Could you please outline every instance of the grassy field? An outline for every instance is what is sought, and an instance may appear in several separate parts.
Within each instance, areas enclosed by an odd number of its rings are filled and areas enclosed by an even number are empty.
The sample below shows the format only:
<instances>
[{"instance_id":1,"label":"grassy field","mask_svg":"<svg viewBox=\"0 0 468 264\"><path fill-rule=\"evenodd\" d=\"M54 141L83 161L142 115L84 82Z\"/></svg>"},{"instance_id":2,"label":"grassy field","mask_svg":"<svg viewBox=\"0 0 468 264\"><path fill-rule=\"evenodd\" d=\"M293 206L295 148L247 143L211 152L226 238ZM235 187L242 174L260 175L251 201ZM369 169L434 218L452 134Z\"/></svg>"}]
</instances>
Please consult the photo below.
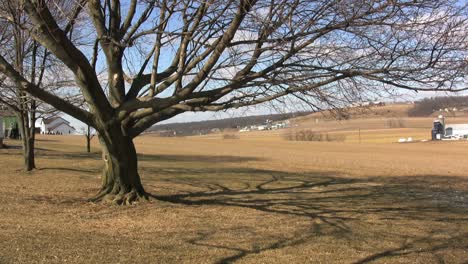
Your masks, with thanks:
<instances>
[{"instance_id":1,"label":"grassy field","mask_svg":"<svg viewBox=\"0 0 468 264\"><path fill-rule=\"evenodd\" d=\"M336 117L326 112L321 112L296 118L291 120L291 128L271 131L254 131L243 133L238 133L237 130L226 131L222 133L199 136L199 138L210 139L222 139L224 135L236 135L240 140L257 141L262 141L281 140L289 133L297 133L301 131L312 131L318 133L325 133L345 138L344 142L351 143L396 143L401 138L407 138L411 137L414 141L426 140L431 138L431 131L433 124L433 120L437 117L437 113L429 117L409 117L408 112L414 105L402 104L392 104L381 107L363 108L357 108L346 111L350 119L342 120L337 120ZM464 124L468 123L468 114L463 112L455 113L442 113L447 116L446 120L447 124Z\"/></svg>"},{"instance_id":2,"label":"grassy field","mask_svg":"<svg viewBox=\"0 0 468 264\"><path fill-rule=\"evenodd\" d=\"M414 143L410 144L291 142L273 136L264 140L224 140L212 138L163 138L147 136L136 139L142 178L147 190L155 196L153 202L124 207L88 203L86 199L96 193L100 180L101 161L97 148L90 154L84 154L84 136L40 136L38 143L38 170L31 173L21 172L20 148L0 149L0 263L286 263L468 263L468 164L464 158L468 153L468 142ZM6 141L12 147L18 142Z\"/></svg>"}]
</instances>

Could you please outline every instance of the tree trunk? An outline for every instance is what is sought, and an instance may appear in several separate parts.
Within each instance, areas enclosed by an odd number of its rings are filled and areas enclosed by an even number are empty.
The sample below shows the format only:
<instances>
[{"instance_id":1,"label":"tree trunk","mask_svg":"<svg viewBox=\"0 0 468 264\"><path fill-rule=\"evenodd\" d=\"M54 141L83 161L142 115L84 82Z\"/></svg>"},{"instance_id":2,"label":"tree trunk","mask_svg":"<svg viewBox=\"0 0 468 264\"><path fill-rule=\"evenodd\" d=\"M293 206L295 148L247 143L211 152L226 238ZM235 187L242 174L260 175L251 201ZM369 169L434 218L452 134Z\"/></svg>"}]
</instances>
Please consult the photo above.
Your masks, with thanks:
<instances>
[{"instance_id":1,"label":"tree trunk","mask_svg":"<svg viewBox=\"0 0 468 264\"><path fill-rule=\"evenodd\" d=\"M86 138L87 142L87 146L86 147L87 153L90 153L91 152L91 148L90 144L91 144L90 142L91 140L89 135L87 135Z\"/></svg>"},{"instance_id":2,"label":"tree trunk","mask_svg":"<svg viewBox=\"0 0 468 264\"><path fill-rule=\"evenodd\" d=\"M34 147L35 142L33 141L35 141L33 137L24 137L23 140L25 146L24 151L24 155L23 153L24 158L24 162L25 170L27 171L31 171L36 168L35 161L35 156L34 152L35 146Z\"/></svg>"},{"instance_id":3,"label":"tree trunk","mask_svg":"<svg viewBox=\"0 0 468 264\"><path fill-rule=\"evenodd\" d=\"M113 130L113 132L108 133L99 136L100 141L102 148L102 155L104 162L104 166L102 178L102 186L100 191L91 201L95 202L100 201L111 202L117 204L130 204L142 199L147 200L148 196L143 187L138 172L138 165L136 149L131 138Z\"/></svg>"},{"instance_id":4,"label":"tree trunk","mask_svg":"<svg viewBox=\"0 0 468 264\"><path fill-rule=\"evenodd\" d=\"M35 138L27 133L23 127L24 126L20 126L20 130L23 148L24 169L27 171L31 171L36 168L35 161L35 152L34 154L35 146Z\"/></svg>"},{"instance_id":5,"label":"tree trunk","mask_svg":"<svg viewBox=\"0 0 468 264\"><path fill-rule=\"evenodd\" d=\"M91 132L91 128L88 124L86 134L86 143L87 143L86 147L87 153L90 153L91 151L91 141L92 137Z\"/></svg>"},{"instance_id":6,"label":"tree trunk","mask_svg":"<svg viewBox=\"0 0 468 264\"><path fill-rule=\"evenodd\" d=\"M25 166L26 170L28 171L32 170L36 168L35 161L35 140L36 134L35 136L36 130L35 132L36 114L36 101L33 99L31 99L29 111L28 113L29 117L29 126L25 129L28 129L29 132L27 140L27 149L28 153L24 156L27 160Z\"/></svg>"},{"instance_id":7,"label":"tree trunk","mask_svg":"<svg viewBox=\"0 0 468 264\"><path fill-rule=\"evenodd\" d=\"M19 123L19 128L21 136L23 150L24 168L27 171L31 171L36 168L35 161L35 156L34 152L35 148L35 141L34 128L30 129L30 125L28 120L28 116L27 112L22 112L17 114Z\"/></svg>"}]
</instances>

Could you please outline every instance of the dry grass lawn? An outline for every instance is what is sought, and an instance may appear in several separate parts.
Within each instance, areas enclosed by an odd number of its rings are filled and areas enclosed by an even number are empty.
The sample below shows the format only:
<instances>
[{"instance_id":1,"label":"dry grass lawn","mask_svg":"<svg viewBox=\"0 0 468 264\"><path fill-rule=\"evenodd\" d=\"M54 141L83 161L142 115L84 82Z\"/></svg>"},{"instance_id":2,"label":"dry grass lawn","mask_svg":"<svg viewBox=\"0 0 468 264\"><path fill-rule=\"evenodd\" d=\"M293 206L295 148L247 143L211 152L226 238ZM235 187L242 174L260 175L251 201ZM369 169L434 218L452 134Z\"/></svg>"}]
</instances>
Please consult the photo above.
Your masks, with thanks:
<instances>
[{"instance_id":1,"label":"dry grass lawn","mask_svg":"<svg viewBox=\"0 0 468 264\"><path fill-rule=\"evenodd\" d=\"M147 190L155 196L153 202L124 207L88 203L86 199L97 191L100 181L101 160L97 149L91 154L84 153L84 137L62 136L39 136L37 159L38 170L29 174L22 171L20 148L0 149L0 263L289 263L468 263L468 142L415 143L407 144L289 142L273 137L263 140L224 140L212 138L163 138L144 136L136 140L143 182ZM17 142L6 141L11 146Z\"/></svg>"}]
</instances>

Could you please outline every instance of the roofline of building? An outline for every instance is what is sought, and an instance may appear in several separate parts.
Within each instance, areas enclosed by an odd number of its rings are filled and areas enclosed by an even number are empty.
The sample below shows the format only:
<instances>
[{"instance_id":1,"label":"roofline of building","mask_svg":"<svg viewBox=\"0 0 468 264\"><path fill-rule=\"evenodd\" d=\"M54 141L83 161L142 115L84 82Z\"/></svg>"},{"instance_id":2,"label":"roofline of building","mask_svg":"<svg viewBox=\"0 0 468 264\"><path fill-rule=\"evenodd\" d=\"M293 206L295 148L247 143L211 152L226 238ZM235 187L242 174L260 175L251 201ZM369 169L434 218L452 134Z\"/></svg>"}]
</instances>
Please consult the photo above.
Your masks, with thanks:
<instances>
[{"instance_id":1,"label":"roofline of building","mask_svg":"<svg viewBox=\"0 0 468 264\"><path fill-rule=\"evenodd\" d=\"M43 118L42 122L45 124L49 124L56 120L60 120L64 121L64 123L70 124L70 122L65 119L64 118L60 116L56 116L56 117L47 118ZM47 122L47 120L52 120L49 122Z\"/></svg>"},{"instance_id":2,"label":"roofline of building","mask_svg":"<svg viewBox=\"0 0 468 264\"><path fill-rule=\"evenodd\" d=\"M72 126L68 124L70 123L60 123L60 124L53 126L55 127L48 128L49 131L54 130L62 125L66 125L67 126L70 128L71 128L76 131L76 129Z\"/></svg>"}]
</instances>

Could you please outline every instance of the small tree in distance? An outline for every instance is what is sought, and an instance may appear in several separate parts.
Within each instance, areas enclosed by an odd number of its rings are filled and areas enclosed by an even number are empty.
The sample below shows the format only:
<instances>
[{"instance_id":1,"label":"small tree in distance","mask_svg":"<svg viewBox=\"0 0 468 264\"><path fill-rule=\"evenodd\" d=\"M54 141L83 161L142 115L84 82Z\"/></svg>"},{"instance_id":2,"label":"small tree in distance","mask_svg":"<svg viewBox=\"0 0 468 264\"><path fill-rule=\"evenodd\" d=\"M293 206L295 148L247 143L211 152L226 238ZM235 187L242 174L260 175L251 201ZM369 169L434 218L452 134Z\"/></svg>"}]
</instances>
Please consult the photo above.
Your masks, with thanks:
<instances>
[{"instance_id":1,"label":"small tree in distance","mask_svg":"<svg viewBox=\"0 0 468 264\"><path fill-rule=\"evenodd\" d=\"M286 97L298 98L315 107L338 107L373 92L399 88L417 90L464 90L467 67L467 6L459 1L423 0L418 1L398 0L346 0L341 1L311 0L253 0L227 1L161 0L121 1L77 0L74 7L63 11L68 19L66 23L58 22L51 13L60 6L52 0L20 0L31 23L24 28L26 33L48 50L72 72L89 109L82 109L45 90L33 83L14 67L9 57L2 53L0 57L0 72L19 85L20 89L95 128L99 135L106 167L100 192L92 200L110 200L121 205L148 198L138 173L138 161L133 139L154 124L186 112L217 111L254 105ZM89 33L85 39L75 40L69 36L70 28L80 29ZM5 22L14 23L8 16L0 14Z\"/></svg>"},{"instance_id":2,"label":"small tree in distance","mask_svg":"<svg viewBox=\"0 0 468 264\"><path fill-rule=\"evenodd\" d=\"M95 130L89 125L85 125L87 126L81 128L81 133L85 136L86 140L86 152L89 153L91 152L91 144L92 140L96 134Z\"/></svg>"}]
</instances>

